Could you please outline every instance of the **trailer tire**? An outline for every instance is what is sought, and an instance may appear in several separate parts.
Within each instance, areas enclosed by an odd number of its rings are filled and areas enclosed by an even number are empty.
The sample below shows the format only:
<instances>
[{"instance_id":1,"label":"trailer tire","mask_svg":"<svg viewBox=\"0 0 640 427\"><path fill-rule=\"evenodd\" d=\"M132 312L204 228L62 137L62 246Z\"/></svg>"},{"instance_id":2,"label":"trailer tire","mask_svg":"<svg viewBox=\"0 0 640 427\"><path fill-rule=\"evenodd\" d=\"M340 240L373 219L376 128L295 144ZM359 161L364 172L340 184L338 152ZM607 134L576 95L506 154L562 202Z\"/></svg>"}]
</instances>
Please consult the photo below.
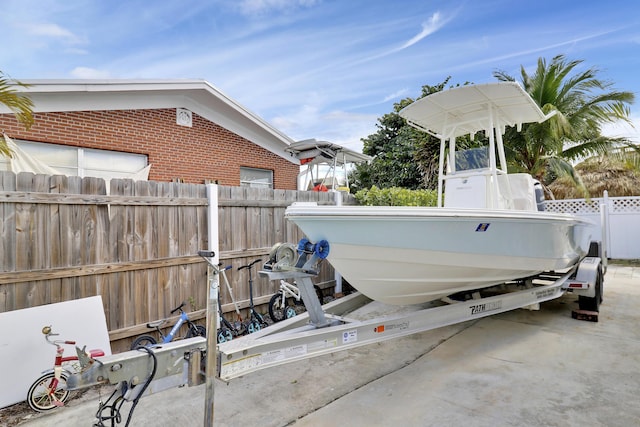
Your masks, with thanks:
<instances>
[{"instance_id":1,"label":"trailer tire","mask_svg":"<svg viewBox=\"0 0 640 427\"><path fill-rule=\"evenodd\" d=\"M579 296L578 302L580 311L581 310L598 312L600 304L603 300L603 276L601 268L599 266L598 271L596 278L595 289L595 296L593 297Z\"/></svg>"}]
</instances>

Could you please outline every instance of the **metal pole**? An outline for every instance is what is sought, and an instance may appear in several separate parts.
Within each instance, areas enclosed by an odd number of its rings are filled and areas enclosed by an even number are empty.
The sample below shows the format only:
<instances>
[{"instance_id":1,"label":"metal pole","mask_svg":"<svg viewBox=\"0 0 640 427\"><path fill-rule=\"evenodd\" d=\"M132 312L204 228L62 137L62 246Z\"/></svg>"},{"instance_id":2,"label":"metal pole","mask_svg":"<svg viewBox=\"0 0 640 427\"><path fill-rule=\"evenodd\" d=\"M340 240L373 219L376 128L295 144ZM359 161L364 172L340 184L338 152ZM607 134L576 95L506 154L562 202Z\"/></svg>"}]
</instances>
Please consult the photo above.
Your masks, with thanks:
<instances>
[{"instance_id":1,"label":"metal pole","mask_svg":"<svg viewBox=\"0 0 640 427\"><path fill-rule=\"evenodd\" d=\"M343 291L342 290L342 278L341 273L336 270L334 270L335 285L334 290L334 295L338 296L342 296ZM343 194L339 191L334 191L334 198L336 206L343 206ZM322 304L322 301L319 302Z\"/></svg>"},{"instance_id":2,"label":"metal pole","mask_svg":"<svg viewBox=\"0 0 640 427\"><path fill-rule=\"evenodd\" d=\"M207 346L205 396L204 427L208 427L213 426L214 420L214 385L217 369L216 370L217 356L217 326L219 317L218 306L219 275L209 265L208 272L208 279L209 291L207 307ZM218 232L218 189L216 184L207 184L208 211L208 250L214 252L213 264L217 266L219 261Z\"/></svg>"}]
</instances>

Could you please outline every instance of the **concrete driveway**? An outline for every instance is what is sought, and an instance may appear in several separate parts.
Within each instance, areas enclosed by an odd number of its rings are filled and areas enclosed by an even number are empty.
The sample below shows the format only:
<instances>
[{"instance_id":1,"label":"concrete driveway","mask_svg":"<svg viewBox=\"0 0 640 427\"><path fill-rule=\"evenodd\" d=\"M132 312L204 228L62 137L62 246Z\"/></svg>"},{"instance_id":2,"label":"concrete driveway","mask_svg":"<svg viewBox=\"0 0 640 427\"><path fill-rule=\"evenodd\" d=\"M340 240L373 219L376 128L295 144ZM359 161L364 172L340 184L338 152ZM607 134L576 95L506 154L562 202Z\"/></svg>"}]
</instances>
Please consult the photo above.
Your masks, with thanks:
<instances>
[{"instance_id":1,"label":"concrete driveway","mask_svg":"<svg viewBox=\"0 0 640 427\"><path fill-rule=\"evenodd\" d=\"M426 426L640 426L640 314L640 268L611 265L605 279L605 293L599 323L572 320L571 314L576 298L570 295L543 304L540 311L518 310L398 339L269 369L227 383L215 382L215 426L375 426L379 425ZM204 416L204 386L174 389L143 398L134 411L131 426L183 425L202 426ZM99 403L94 394L92 399L71 400L66 407L21 423L29 427L60 426L91 426ZM372 303L364 311L389 310L388 306ZM125 404L122 425L132 404Z\"/></svg>"}]
</instances>

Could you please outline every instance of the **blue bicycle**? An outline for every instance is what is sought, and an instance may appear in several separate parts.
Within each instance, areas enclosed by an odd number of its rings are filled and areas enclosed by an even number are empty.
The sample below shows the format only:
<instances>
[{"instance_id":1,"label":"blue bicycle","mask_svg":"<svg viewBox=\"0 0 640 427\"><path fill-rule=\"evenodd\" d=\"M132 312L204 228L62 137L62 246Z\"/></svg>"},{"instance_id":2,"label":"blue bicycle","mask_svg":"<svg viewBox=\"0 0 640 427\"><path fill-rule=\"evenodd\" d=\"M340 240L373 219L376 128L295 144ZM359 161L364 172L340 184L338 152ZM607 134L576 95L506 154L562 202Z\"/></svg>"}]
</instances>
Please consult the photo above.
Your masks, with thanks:
<instances>
[{"instance_id":1,"label":"blue bicycle","mask_svg":"<svg viewBox=\"0 0 640 427\"><path fill-rule=\"evenodd\" d=\"M166 336L162 333L161 328L169 319L163 319L153 322L147 323L147 327L151 329L155 329L162 338L160 343L168 343L173 340L183 324L187 322L188 330L185 338L189 338L199 336L206 337L206 327L199 325L197 325L190 320L187 314L183 309L185 302L182 303L182 304L170 312L172 314L178 311L180 312L180 316L177 322ZM158 344L158 341L152 335L141 335L134 340L131 346L132 350L142 347L148 347Z\"/></svg>"}]
</instances>

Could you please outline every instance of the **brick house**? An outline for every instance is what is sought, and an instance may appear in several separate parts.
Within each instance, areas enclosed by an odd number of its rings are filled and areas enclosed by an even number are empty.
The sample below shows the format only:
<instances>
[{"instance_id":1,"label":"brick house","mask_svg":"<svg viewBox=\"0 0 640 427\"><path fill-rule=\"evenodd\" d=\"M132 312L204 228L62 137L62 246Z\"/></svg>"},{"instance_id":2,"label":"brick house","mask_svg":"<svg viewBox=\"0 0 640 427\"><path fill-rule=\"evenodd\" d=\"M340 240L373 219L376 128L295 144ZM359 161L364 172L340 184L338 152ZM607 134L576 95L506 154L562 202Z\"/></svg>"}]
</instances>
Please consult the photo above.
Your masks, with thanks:
<instances>
[{"instance_id":1,"label":"brick house","mask_svg":"<svg viewBox=\"0 0 640 427\"><path fill-rule=\"evenodd\" d=\"M23 82L31 86L15 88L28 95L34 103L35 124L28 132L4 106L0 106L0 130L13 139L20 148L69 175L111 177L126 177L151 164L148 180L161 181L180 180L190 183L212 181L231 186L248 185L279 189L296 189L299 161L285 152L292 140L205 81L201 80L32 80ZM7 170L7 162L0 158L0 170Z\"/></svg>"}]
</instances>

